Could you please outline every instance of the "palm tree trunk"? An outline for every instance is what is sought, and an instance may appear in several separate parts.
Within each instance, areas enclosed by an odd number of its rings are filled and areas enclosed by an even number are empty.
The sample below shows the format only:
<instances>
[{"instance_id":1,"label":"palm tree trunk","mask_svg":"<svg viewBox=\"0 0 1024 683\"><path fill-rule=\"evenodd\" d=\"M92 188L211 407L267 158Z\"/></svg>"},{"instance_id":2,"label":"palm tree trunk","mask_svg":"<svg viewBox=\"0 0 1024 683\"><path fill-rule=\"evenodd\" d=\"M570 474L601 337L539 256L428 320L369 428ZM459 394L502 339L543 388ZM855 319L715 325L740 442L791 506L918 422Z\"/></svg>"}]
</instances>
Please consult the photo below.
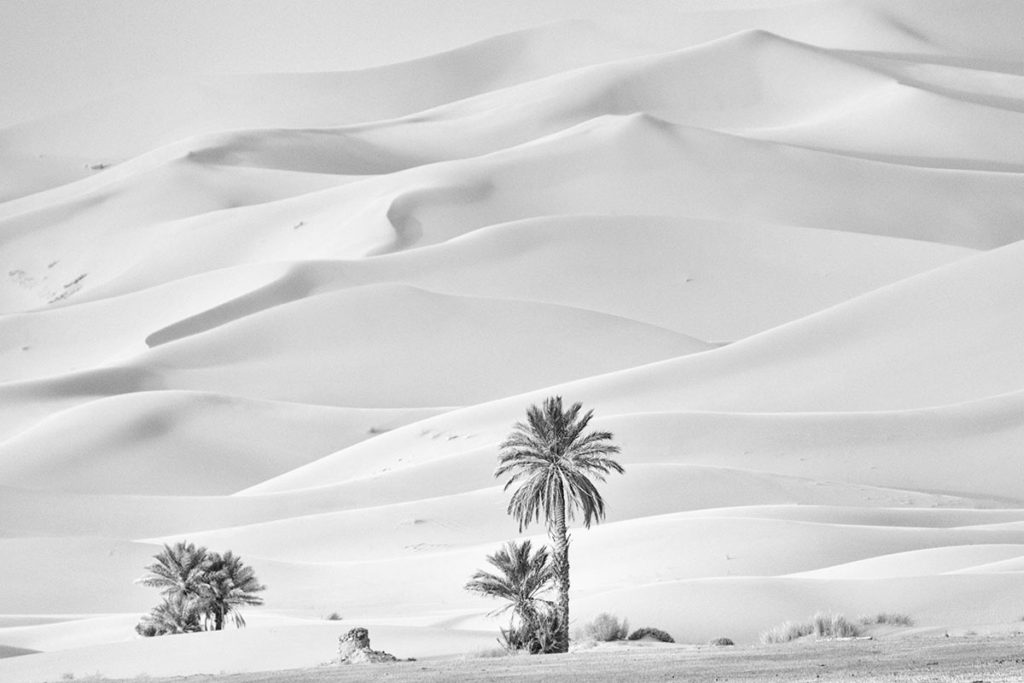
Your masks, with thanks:
<instances>
[{"instance_id":1,"label":"palm tree trunk","mask_svg":"<svg viewBox=\"0 0 1024 683\"><path fill-rule=\"evenodd\" d=\"M569 640L569 593L570 585L569 562L569 538L567 530L564 498L559 491L559 498L550 530L554 546L553 566L556 578L558 594L557 610L558 618L558 652L568 652Z\"/></svg>"},{"instance_id":2,"label":"palm tree trunk","mask_svg":"<svg viewBox=\"0 0 1024 683\"><path fill-rule=\"evenodd\" d=\"M223 607L219 605L215 605L214 609L215 623L215 630L218 631L223 630L224 620Z\"/></svg>"}]
</instances>

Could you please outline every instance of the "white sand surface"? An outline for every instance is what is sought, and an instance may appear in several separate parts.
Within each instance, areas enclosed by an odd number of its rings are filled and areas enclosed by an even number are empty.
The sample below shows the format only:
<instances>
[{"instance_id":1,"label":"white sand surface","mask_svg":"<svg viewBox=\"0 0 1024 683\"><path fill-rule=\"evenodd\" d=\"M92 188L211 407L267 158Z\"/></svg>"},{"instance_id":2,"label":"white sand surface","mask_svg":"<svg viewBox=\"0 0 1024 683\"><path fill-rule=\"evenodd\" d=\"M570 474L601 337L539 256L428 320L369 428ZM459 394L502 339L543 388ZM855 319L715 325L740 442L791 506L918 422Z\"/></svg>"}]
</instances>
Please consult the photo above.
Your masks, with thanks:
<instances>
[{"instance_id":1,"label":"white sand surface","mask_svg":"<svg viewBox=\"0 0 1024 683\"><path fill-rule=\"evenodd\" d=\"M524 2L512 18L502 2L381 5L353 0L305 5L309 16L281 18L268 2L237 25L225 21L226 3L196 4L161 38L150 15L101 1L91 22L135 28L138 45L115 41L81 52L69 22L20 1L0 9L0 28L42 26L53 56L21 37L0 44L22 71L69 80L66 106L39 107L51 83L0 110L0 558L0 681L253 671L316 666L335 657L337 637L356 624L370 627L373 645L403 657L470 656L496 646L496 604L462 590L466 581L506 539L544 541L543 526L521 531L505 513L507 495L493 475L499 443L529 405L556 393L596 410L595 426L613 432L627 473L602 485L609 516L594 529L572 529L573 627L607 611L694 644L722 635L747 644L772 625L821 612L908 614L924 632L998 627L1019 620L1024 573L1024 89L1023 8L1013 0L900 0L672 2ZM241 555L267 586L264 607L245 610L248 628L146 640L132 629L159 596L134 583L162 543L184 539ZM110 87L132 58L137 77ZM154 55L178 56L173 69Z\"/></svg>"}]
</instances>

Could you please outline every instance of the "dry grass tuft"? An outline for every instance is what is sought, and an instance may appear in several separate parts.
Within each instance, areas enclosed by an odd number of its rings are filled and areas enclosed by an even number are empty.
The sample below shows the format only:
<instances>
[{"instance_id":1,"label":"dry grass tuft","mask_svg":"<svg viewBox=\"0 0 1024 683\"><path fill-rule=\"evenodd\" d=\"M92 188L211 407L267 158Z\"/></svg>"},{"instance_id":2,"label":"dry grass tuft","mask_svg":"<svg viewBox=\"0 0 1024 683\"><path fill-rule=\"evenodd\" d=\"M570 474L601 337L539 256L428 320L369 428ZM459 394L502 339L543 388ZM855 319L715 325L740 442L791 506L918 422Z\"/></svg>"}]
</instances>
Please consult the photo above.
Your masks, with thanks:
<instances>
[{"instance_id":1,"label":"dry grass tuft","mask_svg":"<svg viewBox=\"0 0 1024 683\"><path fill-rule=\"evenodd\" d=\"M763 644L773 644L789 642L805 636L810 635L813 631L813 625L809 623L802 623L790 621L786 621L770 628L760 634L760 642Z\"/></svg>"},{"instance_id":2,"label":"dry grass tuft","mask_svg":"<svg viewBox=\"0 0 1024 683\"><path fill-rule=\"evenodd\" d=\"M844 615L831 613L819 612L812 619L813 626L815 635L820 638L834 638L855 637L861 635L862 631L859 626L854 623L847 620Z\"/></svg>"},{"instance_id":3,"label":"dry grass tuft","mask_svg":"<svg viewBox=\"0 0 1024 683\"><path fill-rule=\"evenodd\" d=\"M819 612L813 616L809 622L799 622L787 621L772 627L760 634L760 642L764 644L772 644L789 642L812 634L819 638L844 638L861 636L862 630L858 625L846 619L843 615L824 612Z\"/></svg>"},{"instance_id":4,"label":"dry grass tuft","mask_svg":"<svg viewBox=\"0 0 1024 683\"><path fill-rule=\"evenodd\" d=\"M864 616L859 620L861 624L866 626L878 624L885 624L897 626L913 626L914 623L911 617L905 614L893 613L879 613L874 616Z\"/></svg>"}]
</instances>

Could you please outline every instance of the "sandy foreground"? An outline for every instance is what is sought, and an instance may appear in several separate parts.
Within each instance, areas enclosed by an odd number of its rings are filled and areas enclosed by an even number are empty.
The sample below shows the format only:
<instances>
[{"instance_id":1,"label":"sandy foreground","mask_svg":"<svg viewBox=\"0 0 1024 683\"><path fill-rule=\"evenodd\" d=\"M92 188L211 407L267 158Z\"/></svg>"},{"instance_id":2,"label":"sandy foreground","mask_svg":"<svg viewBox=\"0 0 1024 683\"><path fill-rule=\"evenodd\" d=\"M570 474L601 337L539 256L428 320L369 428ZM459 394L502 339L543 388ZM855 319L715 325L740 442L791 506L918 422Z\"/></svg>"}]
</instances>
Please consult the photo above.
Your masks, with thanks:
<instances>
[{"instance_id":1,"label":"sandy foreground","mask_svg":"<svg viewBox=\"0 0 1024 683\"><path fill-rule=\"evenodd\" d=\"M654 678L677 671L751 679L763 670L796 681L830 658L830 674L872 679L901 664L896 681L934 678L1011 680L1024 592L1024 54L1024 6L1015 0L872 0L681 2L524 2L510 18L502 2L437 2L429 15L416 3L298 3L318 18L263 7L234 22L225 3L194 3L187 17L167 18L156 0L139 0L129 17L115 3L97 2L88 26L108 25L109 39L79 44L76 1L0 6L0 28L20 35L19 70L62 56L81 96L91 60L109 75L137 65L141 75L10 122L0 134L0 680L235 674L304 677L334 655L340 623L368 625L375 645L419 661L387 670L412 680L582 674L582 662L610 680L643 664ZM603 648L555 659L484 660L499 627L492 603L464 591L465 580L508 538L545 539L541 526L519 533L494 472L498 445L529 405L556 393L596 411L595 427L613 432L627 473L602 486L609 514L600 526L572 531L573 626L606 611L693 644L728 635L738 649ZM132 629L159 597L134 582L162 545L183 539L240 555L268 587L246 630L143 640ZM762 630L825 610L855 618L885 612L910 616L919 635L760 650ZM373 24L385 26L357 65L331 44Z\"/></svg>"},{"instance_id":2,"label":"sandy foreground","mask_svg":"<svg viewBox=\"0 0 1024 683\"><path fill-rule=\"evenodd\" d=\"M145 680L172 682L196 682L251 683L275 681L527 681L720 681L748 682L778 680L791 682L841 680L916 682L933 681L981 681L992 683L1019 681L1024 667L1022 632L1009 635L933 634L873 640L800 642L795 644L730 648L645 643L635 644L606 644L576 653L538 657L442 658L375 666L327 665L318 668L232 675L195 676Z\"/></svg>"}]
</instances>

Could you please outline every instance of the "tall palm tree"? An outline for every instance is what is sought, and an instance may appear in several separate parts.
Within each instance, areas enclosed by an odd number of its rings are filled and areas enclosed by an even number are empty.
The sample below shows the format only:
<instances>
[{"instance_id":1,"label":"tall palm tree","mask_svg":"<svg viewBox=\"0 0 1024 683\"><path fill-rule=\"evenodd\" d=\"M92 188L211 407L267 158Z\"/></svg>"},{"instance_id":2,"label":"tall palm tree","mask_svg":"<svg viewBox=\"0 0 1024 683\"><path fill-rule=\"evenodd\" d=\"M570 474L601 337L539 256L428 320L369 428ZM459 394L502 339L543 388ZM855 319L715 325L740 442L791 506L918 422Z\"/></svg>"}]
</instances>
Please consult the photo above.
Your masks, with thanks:
<instances>
[{"instance_id":1,"label":"tall palm tree","mask_svg":"<svg viewBox=\"0 0 1024 683\"><path fill-rule=\"evenodd\" d=\"M613 472L623 473L624 469L610 457L621 450L611 442L613 435L608 432L584 432L594 414L592 409L581 415L582 406L578 402L563 411L561 396L546 398L542 407L529 406L526 422L518 422L500 447L499 464L495 472L495 478L512 475L505 485L505 490L515 487L507 511L518 521L520 532L531 523L544 517L554 546L553 568L558 592L558 651L567 652L569 640L569 537L566 522L574 520L577 512L581 512L585 528L605 517L605 504L592 479L605 482L605 476Z\"/></svg>"},{"instance_id":2,"label":"tall palm tree","mask_svg":"<svg viewBox=\"0 0 1024 683\"><path fill-rule=\"evenodd\" d=\"M542 546L533 553L530 539L520 543L508 541L504 547L485 559L496 568L497 574L477 570L464 589L489 597L507 600L506 604L491 613L500 614L510 609L526 624L536 620L539 606L552 603L538 596L550 588L554 578L553 567L547 546Z\"/></svg>"},{"instance_id":3,"label":"tall palm tree","mask_svg":"<svg viewBox=\"0 0 1024 683\"><path fill-rule=\"evenodd\" d=\"M199 596L203 610L213 617L215 630L222 630L226 616L231 615L236 626L240 628L245 626L245 621L239 610L242 605L262 605L264 600L255 594L266 589L259 583L252 568L244 564L239 557L228 550L223 556L215 552L209 554L206 566L206 574L199 590Z\"/></svg>"},{"instance_id":4,"label":"tall palm tree","mask_svg":"<svg viewBox=\"0 0 1024 683\"><path fill-rule=\"evenodd\" d=\"M181 541L172 546L165 544L163 550L154 556L155 562L145 568L148 573L136 581L143 585L161 589L161 594L169 598L177 596L183 599L193 599L199 596L201 585L205 579L206 569L209 554L205 547L198 547L191 543Z\"/></svg>"}]
</instances>

